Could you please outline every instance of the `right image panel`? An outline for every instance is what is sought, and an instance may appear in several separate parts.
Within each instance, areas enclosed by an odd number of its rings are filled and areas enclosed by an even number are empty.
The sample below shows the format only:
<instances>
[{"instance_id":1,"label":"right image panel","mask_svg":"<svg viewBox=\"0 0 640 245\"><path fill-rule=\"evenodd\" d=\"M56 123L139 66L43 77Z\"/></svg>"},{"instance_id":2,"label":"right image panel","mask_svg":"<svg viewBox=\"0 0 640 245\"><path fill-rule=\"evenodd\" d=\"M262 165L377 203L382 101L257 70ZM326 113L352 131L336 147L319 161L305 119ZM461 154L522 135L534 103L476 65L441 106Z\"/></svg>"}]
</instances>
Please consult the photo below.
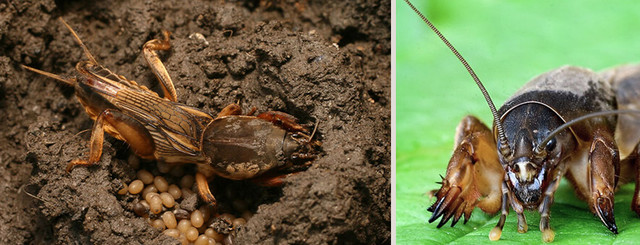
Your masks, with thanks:
<instances>
[{"instance_id":1,"label":"right image panel","mask_svg":"<svg viewBox=\"0 0 640 245\"><path fill-rule=\"evenodd\" d=\"M396 240L398 244L459 244L482 243L498 240L521 244L548 242L559 244L587 243L592 244L632 243L640 238L640 209L639 180L640 106L640 35L638 31L640 6L622 1L607 2L585 1L542 2L538 1L503 2L489 1L416 1L397 1L396 10ZM460 54L460 60L425 22L431 22ZM414 11L411 5L423 14L426 20ZM468 61L468 70L461 60Z\"/></svg>"}]
</instances>

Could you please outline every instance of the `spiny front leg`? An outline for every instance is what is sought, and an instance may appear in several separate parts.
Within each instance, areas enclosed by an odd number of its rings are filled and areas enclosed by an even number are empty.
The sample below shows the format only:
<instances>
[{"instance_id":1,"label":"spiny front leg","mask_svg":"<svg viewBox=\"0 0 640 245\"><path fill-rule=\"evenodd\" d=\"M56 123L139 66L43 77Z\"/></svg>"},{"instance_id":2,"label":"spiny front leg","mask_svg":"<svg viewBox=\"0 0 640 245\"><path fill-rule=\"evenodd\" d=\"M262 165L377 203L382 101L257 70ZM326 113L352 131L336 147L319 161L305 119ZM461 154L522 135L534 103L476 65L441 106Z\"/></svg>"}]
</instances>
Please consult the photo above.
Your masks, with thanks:
<instances>
[{"instance_id":1,"label":"spiny front leg","mask_svg":"<svg viewBox=\"0 0 640 245\"><path fill-rule=\"evenodd\" d=\"M158 50L163 50L165 51L170 49L169 36L171 32L165 31L162 32L164 39L160 40L161 39L154 39L146 42L143 47L143 55L148 64L153 72L157 78L161 83L163 90L165 98L171 101L176 102L177 100L177 96L174 85L169 75L169 74L156 52Z\"/></svg>"},{"instance_id":2,"label":"spiny front leg","mask_svg":"<svg viewBox=\"0 0 640 245\"><path fill-rule=\"evenodd\" d=\"M453 218L451 226L455 225L464 213L465 222L470 218L471 213L476 206L488 213L494 213L499 210L502 197L501 186L504 176L504 171L498 159L496 146L491 131L475 117L467 115L458 126L456 137L455 150L447 168L447 172L442 181L442 186L436 194L437 200L428 210L434 213L429 220L430 223L442 217L437 227L443 226L449 219Z\"/></svg>"},{"instance_id":3,"label":"spiny front leg","mask_svg":"<svg viewBox=\"0 0 640 245\"><path fill-rule=\"evenodd\" d=\"M614 207L614 194L620 163L617 149L611 132L605 129L597 128L594 132L594 137L588 149L584 150L588 158L587 162L581 161L574 162L568 166L567 176L574 186L577 193L580 197L586 200L591 211L598 216L604 225L613 232L617 233L613 209Z\"/></svg>"},{"instance_id":4,"label":"spiny front leg","mask_svg":"<svg viewBox=\"0 0 640 245\"><path fill-rule=\"evenodd\" d=\"M589 155L588 176L587 180L589 185L589 202L591 210L597 215L605 226L611 231L616 234L618 233L614 215L614 192L616 184L616 179L619 169L619 158L617 148L611 132L604 130L596 130L593 142L592 142Z\"/></svg>"}]
</instances>

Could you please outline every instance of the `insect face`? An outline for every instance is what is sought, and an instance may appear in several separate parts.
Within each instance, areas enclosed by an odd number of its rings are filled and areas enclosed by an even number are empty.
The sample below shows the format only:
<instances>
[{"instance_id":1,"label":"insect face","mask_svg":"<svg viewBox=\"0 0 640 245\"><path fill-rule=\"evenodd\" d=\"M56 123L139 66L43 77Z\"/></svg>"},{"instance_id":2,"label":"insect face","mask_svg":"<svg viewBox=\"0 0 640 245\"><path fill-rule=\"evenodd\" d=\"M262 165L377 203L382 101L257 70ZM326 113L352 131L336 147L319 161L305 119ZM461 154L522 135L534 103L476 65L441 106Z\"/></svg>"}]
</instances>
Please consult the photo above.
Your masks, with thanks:
<instances>
[{"instance_id":1,"label":"insect face","mask_svg":"<svg viewBox=\"0 0 640 245\"><path fill-rule=\"evenodd\" d=\"M558 165L566 156L565 152L570 152L575 148L576 142L571 132L567 129L545 144L542 153L535 150L549 134L554 129L561 125L565 122L551 110L543 105L533 103L520 105L509 111L502 118L506 134L512 154L507 157L501 157L508 180L508 186L516 199L521 205L527 208L536 208L542 201L542 194L556 174L564 172L564 166ZM540 118L546 118L549 120L537 120Z\"/></svg>"}]
</instances>

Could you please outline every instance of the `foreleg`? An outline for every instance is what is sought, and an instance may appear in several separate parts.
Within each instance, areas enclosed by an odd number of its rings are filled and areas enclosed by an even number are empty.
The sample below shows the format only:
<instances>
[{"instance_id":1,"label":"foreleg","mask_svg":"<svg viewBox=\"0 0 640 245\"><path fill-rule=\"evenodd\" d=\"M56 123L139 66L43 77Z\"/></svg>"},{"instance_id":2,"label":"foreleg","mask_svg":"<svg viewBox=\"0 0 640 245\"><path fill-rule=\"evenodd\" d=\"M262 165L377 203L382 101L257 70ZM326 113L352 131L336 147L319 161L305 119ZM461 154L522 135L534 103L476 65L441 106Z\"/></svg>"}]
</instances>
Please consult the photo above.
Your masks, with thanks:
<instances>
[{"instance_id":1,"label":"foreleg","mask_svg":"<svg viewBox=\"0 0 640 245\"><path fill-rule=\"evenodd\" d=\"M491 131L475 117L467 115L458 126L454 152L448 166L446 175L442 181L442 186L436 194L437 200L428 210L434 213L428 221L432 222L441 217L438 227L442 226L453 217L451 227L455 225L463 213L466 222L470 217L472 211L476 206L488 213L494 213L499 210L502 199L502 184L504 177L504 171L498 159L496 145Z\"/></svg>"},{"instance_id":2,"label":"foreleg","mask_svg":"<svg viewBox=\"0 0 640 245\"><path fill-rule=\"evenodd\" d=\"M170 78L169 74L156 52L158 50L163 50L165 51L170 49L169 36L171 32L163 31L164 40L154 39L146 42L143 47L143 55L148 64L155 75L160 82L164 93L164 97L171 101L176 102L177 100L177 96L174 85L171 78Z\"/></svg>"}]
</instances>

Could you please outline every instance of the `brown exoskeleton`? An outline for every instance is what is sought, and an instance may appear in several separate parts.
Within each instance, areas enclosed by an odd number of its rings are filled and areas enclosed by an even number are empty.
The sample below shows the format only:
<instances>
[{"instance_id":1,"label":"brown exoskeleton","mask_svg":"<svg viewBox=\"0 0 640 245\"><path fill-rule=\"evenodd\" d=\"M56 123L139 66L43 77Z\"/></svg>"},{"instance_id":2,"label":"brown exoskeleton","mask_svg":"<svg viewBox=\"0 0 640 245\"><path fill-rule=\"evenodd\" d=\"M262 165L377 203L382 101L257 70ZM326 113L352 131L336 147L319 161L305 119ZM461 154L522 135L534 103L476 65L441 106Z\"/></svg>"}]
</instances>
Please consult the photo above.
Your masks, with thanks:
<instances>
[{"instance_id":1,"label":"brown exoskeleton","mask_svg":"<svg viewBox=\"0 0 640 245\"><path fill-rule=\"evenodd\" d=\"M536 210L541 214L540 227L543 241L552 242L555 234L550 227L550 208L554 199L554 194L563 176L567 177L580 197L587 201L589 208L612 233L619 232L614 217L614 192L619 182L636 180L636 190L631 204L634 211L640 215L640 172L638 168L638 143L640 139L640 118L636 109L640 103L640 66L620 67L598 74L587 69L567 66L550 71L535 78L526 84L498 110L493 104L487 92L469 65L433 25L406 0L411 7L446 44L465 66L483 93L492 112L494 122L491 129L472 116L466 116L458 126L455 138L455 148L440 189L436 192L437 201L427 209L433 213L428 222L439 220L438 228L452 219L452 227L464 215L465 221L469 219L472 210L478 207L489 214L501 211L499 222L489 235L490 240L499 240L510 207L518 214L518 232L526 232L528 228L524 213L525 209Z\"/></svg>"},{"instance_id":2,"label":"brown exoskeleton","mask_svg":"<svg viewBox=\"0 0 640 245\"><path fill-rule=\"evenodd\" d=\"M80 61L75 67L81 76L67 79L57 75L25 66L24 68L63 82L75 88L76 96L89 115L95 122L91 133L89 159L77 159L68 164L67 171L71 171L74 166L87 166L95 164L101 159L104 131L118 139L125 141L138 156L145 159L153 159L170 164L179 164L192 163L197 165L198 171L196 178L198 192L204 201L214 205L216 201L208 186L208 179L217 176L237 180L259 178L259 182L269 185L280 184L280 177L295 165L299 166L308 165L315 157L320 143L292 116L281 112L271 111L252 116L253 112L243 116L239 105L231 104L214 116L202 110L178 103L175 88L167 71L156 53L157 50L169 50L169 32L164 32L164 40L156 39L146 42L143 48L143 55L162 86L164 97L160 97L154 92L145 87L112 72L98 63L70 26L60 18L61 22L69 29L77 42L83 49L88 61Z\"/></svg>"}]
</instances>

